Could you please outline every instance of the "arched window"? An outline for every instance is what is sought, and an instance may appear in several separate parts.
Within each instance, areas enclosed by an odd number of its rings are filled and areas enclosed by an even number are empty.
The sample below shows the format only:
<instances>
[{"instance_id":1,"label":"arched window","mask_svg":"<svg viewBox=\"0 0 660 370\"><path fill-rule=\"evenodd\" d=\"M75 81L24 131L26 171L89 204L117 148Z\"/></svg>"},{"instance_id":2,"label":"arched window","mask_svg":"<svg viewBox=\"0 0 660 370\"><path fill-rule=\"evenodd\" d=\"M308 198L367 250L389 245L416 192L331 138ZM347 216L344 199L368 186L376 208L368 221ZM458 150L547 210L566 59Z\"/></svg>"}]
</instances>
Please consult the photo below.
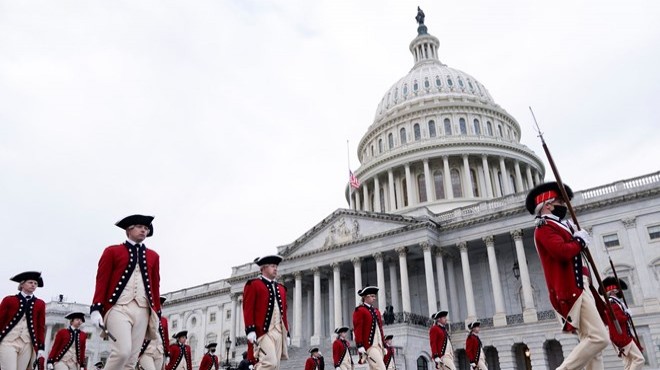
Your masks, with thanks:
<instances>
[{"instance_id":1,"label":"arched window","mask_svg":"<svg viewBox=\"0 0 660 370\"><path fill-rule=\"evenodd\" d=\"M420 125L416 123L413 128L414 130L414 140L417 141L421 140L421 134Z\"/></svg>"},{"instance_id":2,"label":"arched window","mask_svg":"<svg viewBox=\"0 0 660 370\"><path fill-rule=\"evenodd\" d=\"M408 88L407 84L404 84L403 91L403 93L404 97L408 95Z\"/></svg>"},{"instance_id":3,"label":"arched window","mask_svg":"<svg viewBox=\"0 0 660 370\"><path fill-rule=\"evenodd\" d=\"M460 118L459 121L459 126L461 135L466 135L467 133L467 129L466 122L464 118Z\"/></svg>"},{"instance_id":4,"label":"arched window","mask_svg":"<svg viewBox=\"0 0 660 370\"><path fill-rule=\"evenodd\" d=\"M419 356L416 362L417 364L417 370L428 370L428 364L427 360L423 356Z\"/></svg>"},{"instance_id":5,"label":"arched window","mask_svg":"<svg viewBox=\"0 0 660 370\"><path fill-rule=\"evenodd\" d=\"M493 134L492 125L490 121L487 121L487 133L489 136L493 136Z\"/></svg>"},{"instance_id":6,"label":"arched window","mask_svg":"<svg viewBox=\"0 0 660 370\"><path fill-rule=\"evenodd\" d=\"M486 362L489 366L489 369L494 370L499 370L501 369L499 364L500 362L498 353L497 349L493 346L488 346L484 348L484 350L486 358ZM559 365L558 363L557 368Z\"/></svg>"},{"instance_id":7,"label":"arched window","mask_svg":"<svg viewBox=\"0 0 660 370\"><path fill-rule=\"evenodd\" d=\"M406 179L403 179L401 183L402 185L402 202L404 207L408 206L408 192Z\"/></svg>"},{"instance_id":8,"label":"arched window","mask_svg":"<svg viewBox=\"0 0 660 370\"><path fill-rule=\"evenodd\" d=\"M452 189L454 197L462 197L462 186L460 174L458 170L453 168L450 172L451 183L452 185Z\"/></svg>"},{"instance_id":9,"label":"arched window","mask_svg":"<svg viewBox=\"0 0 660 370\"><path fill-rule=\"evenodd\" d=\"M436 87L439 87L437 88L441 87L441 80L439 76L436 76L435 81Z\"/></svg>"},{"instance_id":10,"label":"arched window","mask_svg":"<svg viewBox=\"0 0 660 370\"><path fill-rule=\"evenodd\" d=\"M383 151L383 143L382 139L379 139L378 141L378 145L379 153L382 153Z\"/></svg>"},{"instance_id":11,"label":"arched window","mask_svg":"<svg viewBox=\"0 0 660 370\"><path fill-rule=\"evenodd\" d=\"M551 340L547 340L544 344L544 349L548 364L548 368L557 368L564 360L562 346L559 341L553 339Z\"/></svg>"},{"instance_id":12,"label":"arched window","mask_svg":"<svg viewBox=\"0 0 660 370\"><path fill-rule=\"evenodd\" d=\"M444 125L445 135L452 135L452 127L450 119L446 118L444 121Z\"/></svg>"},{"instance_id":13,"label":"arched window","mask_svg":"<svg viewBox=\"0 0 660 370\"><path fill-rule=\"evenodd\" d=\"M419 87L418 82L417 80L414 80L413 87L413 91L416 92L417 92Z\"/></svg>"},{"instance_id":14,"label":"arched window","mask_svg":"<svg viewBox=\"0 0 660 370\"><path fill-rule=\"evenodd\" d=\"M385 197L385 188L383 187L381 187L379 194L380 207L381 211L382 212L386 212Z\"/></svg>"},{"instance_id":15,"label":"arched window","mask_svg":"<svg viewBox=\"0 0 660 370\"><path fill-rule=\"evenodd\" d=\"M419 198L419 202L427 202L427 193L425 181L425 174L421 174L417 176L418 190Z\"/></svg>"},{"instance_id":16,"label":"arched window","mask_svg":"<svg viewBox=\"0 0 660 370\"><path fill-rule=\"evenodd\" d=\"M434 138L432 137L436 137L436 129L434 120L430 120L428 123L429 137Z\"/></svg>"},{"instance_id":17,"label":"arched window","mask_svg":"<svg viewBox=\"0 0 660 370\"><path fill-rule=\"evenodd\" d=\"M197 358L197 349L198 339L193 335L192 335L187 344L190 345L192 358Z\"/></svg>"},{"instance_id":18,"label":"arched window","mask_svg":"<svg viewBox=\"0 0 660 370\"><path fill-rule=\"evenodd\" d=\"M458 364L457 369L469 369L471 368L470 363L467 357L466 351L463 349L458 349L454 351L455 355L455 359Z\"/></svg>"},{"instance_id":19,"label":"arched window","mask_svg":"<svg viewBox=\"0 0 660 370\"><path fill-rule=\"evenodd\" d=\"M390 133L388 135L388 145L389 149L393 149L394 145L393 135L394 134Z\"/></svg>"},{"instance_id":20,"label":"arched window","mask_svg":"<svg viewBox=\"0 0 660 370\"><path fill-rule=\"evenodd\" d=\"M444 182L442 171L438 170L434 172L434 179L435 195L435 199L444 199L445 197Z\"/></svg>"},{"instance_id":21,"label":"arched window","mask_svg":"<svg viewBox=\"0 0 660 370\"><path fill-rule=\"evenodd\" d=\"M447 83L450 88L453 87L453 80L452 82L451 78L448 77L447 79Z\"/></svg>"},{"instance_id":22,"label":"arched window","mask_svg":"<svg viewBox=\"0 0 660 370\"><path fill-rule=\"evenodd\" d=\"M407 143L406 132L405 128L401 128L400 131L400 144L403 145Z\"/></svg>"},{"instance_id":23,"label":"arched window","mask_svg":"<svg viewBox=\"0 0 660 370\"><path fill-rule=\"evenodd\" d=\"M430 81L429 83L428 77L426 77L424 83L425 88L428 89L430 88Z\"/></svg>"},{"instance_id":24,"label":"arched window","mask_svg":"<svg viewBox=\"0 0 660 370\"><path fill-rule=\"evenodd\" d=\"M480 196L479 194L478 177L477 179L476 171L472 169L470 169L470 175L472 184L473 194L475 197L479 197Z\"/></svg>"},{"instance_id":25,"label":"arched window","mask_svg":"<svg viewBox=\"0 0 660 370\"><path fill-rule=\"evenodd\" d=\"M475 119L474 119L473 123L474 127L474 131L476 135L481 135L481 128L479 120Z\"/></svg>"}]
</instances>

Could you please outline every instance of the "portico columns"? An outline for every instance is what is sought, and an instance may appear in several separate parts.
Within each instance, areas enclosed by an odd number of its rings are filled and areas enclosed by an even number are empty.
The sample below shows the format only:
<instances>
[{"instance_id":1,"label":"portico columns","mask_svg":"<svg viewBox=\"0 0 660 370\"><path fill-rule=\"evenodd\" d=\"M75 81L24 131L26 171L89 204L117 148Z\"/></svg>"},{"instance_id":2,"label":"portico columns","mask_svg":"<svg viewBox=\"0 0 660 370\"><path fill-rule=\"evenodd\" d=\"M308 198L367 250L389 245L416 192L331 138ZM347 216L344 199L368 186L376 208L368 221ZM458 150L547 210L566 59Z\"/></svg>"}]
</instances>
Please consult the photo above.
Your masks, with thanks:
<instances>
[{"instance_id":1,"label":"portico columns","mask_svg":"<svg viewBox=\"0 0 660 370\"><path fill-rule=\"evenodd\" d=\"M301 345L302 335L302 274L299 270L294 273L295 282L294 289L294 305L293 309L294 323L294 327L292 341L292 345L299 347Z\"/></svg>"},{"instance_id":2,"label":"portico columns","mask_svg":"<svg viewBox=\"0 0 660 370\"><path fill-rule=\"evenodd\" d=\"M523 314L523 322L534 322L538 321L537 314L534 304L532 287L522 238L524 233L519 229L510 232L511 236L513 237L516 249L516 253L520 270L520 277L522 285L524 307Z\"/></svg>"},{"instance_id":3,"label":"portico columns","mask_svg":"<svg viewBox=\"0 0 660 370\"><path fill-rule=\"evenodd\" d=\"M440 248L436 248L435 252L436 260L436 267L437 281L439 289L440 310L448 310L449 306L448 302L448 298L446 285L445 278L443 254L444 253Z\"/></svg>"},{"instance_id":4,"label":"portico columns","mask_svg":"<svg viewBox=\"0 0 660 370\"><path fill-rule=\"evenodd\" d=\"M370 201L368 188L368 184L365 182L362 187L363 189L363 210L367 211L371 211L371 206Z\"/></svg>"},{"instance_id":5,"label":"portico columns","mask_svg":"<svg viewBox=\"0 0 660 370\"><path fill-rule=\"evenodd\" d=\"M341 283L340 268L340 264L334 261L331 265L333 269L333 289L334 311L334 326L335 328L339 327L343 325L342 310L341 301L342 303L341 294Z\"/></svg>"},{"instance_id":6,"label":"portico columns","mask_svg":"<svg viewBox=\"0 0 660 370\"><path fill-rule=\"evenodd\" d=\"M351 260L353 264L354 268L354 273L355 289L354 293L355 301L355 306L358 306L361 302L361 297L357 294L358 290L363 288L362 284L361 261L361 257L356 257Z\"/></svg>"},{"instance_id":7,"label":"portico columns","mask_svg":"<svg viewBox=\"0 0 660 370\"><path fill-rule=\"evenodd\" d=\"M316 345L320 344L321 332L321 310L322 312L321 303L321 280L320 271L319 267L312 267L313 275L313 280L314 284L313 299L314 303L313 314L313 335L310 339L310 345Z\"/></svg>"},{"instance_id":8,"label":"portico columns","mask_svg":"<svg viewBox=\"0 0 660 370\"><path fill-rule=\"evenodd\" d=\"M386 299L385 282L383 262L383 256L381 252L377 252L373 254L373 258L375 259L376 263L377 285L379 289L378 294L378 305L377 305L381 312L384 312L386 307Z\"/></svg>"},{"instance_id":9,"label":"portico columns","mask_svg":"<svg viewBox=\"0 0 660 370\"><path fill-rule=\"evenodd\" d=\"M451 181L451 177L448 160L448 156L443 156L443 174L444 184L446 195L446 199L450 200L454 198L453 190Z\"/></svg>"},{"instance_id":10,"label":"portico columns","mask_svg":"<svg viewBox=\"0 0 660 370\"><path fill-rule=\"evenodd\" d=\"M489 198L493 198L493 190L491 180L490 171L488 163L488 160L486 155L482 155L482 164L484 172L484 176L486 187L487 192L486 193L488 197Z\"/></svg>"},{"instance_id":11,"label":"portico columns","mask_svg":"<svg viewBox=\"0 0 660 370\"><path fill-rule=\"evenodd\" d=\"M380 186L378 176L374 176L374 211L377 212L382 212L380 200Z\"/></svg>"},{"instance_id":12,"label":"portico columns","mask_svg":"<svg viewBox=\"0 0 660 370\"><path fill-rule=\"evenodd\" d=\"M453 256L447 255L447 272L449 289L450 301L450 310L449 314L453 321L460 321L459 316L458 294L458 290L455 278L455 272L453 260Z\"/></svg>"},{"instance_id":13,"label":"portico columns","mask_svg":"<svg viewBox=\"0 0 660 370\"><path fill-rule=\"evenodd\" d=\"M535 184L537 184L537 185L541 183L541 179L538 171L534 171L534 174Z\"/></svg>"},{"instance_id":14,"label":"portico columns","mask_svg":"<svg viewBox=\"0 0 660 370\"><path fill-rule=\"evenodd\" d=\"M389 196L390 202L389 211L392 212L396 210L397 209L395 191L394 182L394 178L392 169L388 169L388 180Z\"/></svg>"},{"instance_id":15,"label":"portico columns","mask_svg":"<svg viewBox=\"0 0 660 370\"><path fill-rule=\"evenodd\" d=\"M462 156L463 162L463 173L465 193L467 198L473 198L474 196L473 191L473 187L470 174L470 170L469 165L468 156L469 155L465 154Z\"/></svg>"},{"instance_id":16,"label":"portico columns","mask_svg":"<svg viewBox=\"0 0 660 370\"><path fill-rule=\"evenodd\" d=\"M427 202L429 202L435 200L435 195L433 191L432 190L432 179L430 170L429 165L429 161L428 159L424 159L423 161L425 185L426 194L426 198ZM420 200L421 198L421 193L420 195Z\"/></svg>"},{"instance_id":17,"label":"portico columns","mask_svg":"<svg viewBox=\"0 0 660 370\"><path fill-rule=\"evenodd\" d=\"M515 159L514 163L515 177L517 192L520 192L524 190L523 187L522 178L519 161Z\"/></svg>"},{"instance_id":18,"label":"portico columns","mask_svg":"<svg viewBox=\"0 0 660 370\"><path fill-rule=\"evenodd\" d=\"M409 287L409 282L407 264L407 247L400 247L395 249L399 256L399 264L401 276L402 305L403 312L411 312L411 307Z\"/></svg>"},{"instance_id":19,"label":"portico columns","mask_svg":"<svg viewBox=\"0 0 660 370\"><path fill-rule=\"evenodd\" d=\"M433 272L433 263L432 259L431 250L432 246L427 242L420 243L422 248L424 257L425 274L426 282L427 297L428 307L429 316L437 311L437 305Z\"/></svg>"},{"instance_id":20,"label":"portico columns","mask_svg":"<svg viewBox=\"0 0 660 370\"><path fill-rule=\"evenodd\" d=\"M468 324L476 319L476 309L473 290L469 260L468 256L467 243L465 242L461 242L457 244L460 251L462 265L463 279L464 280L467 308L467 317L465 321L467 325Z\"/></svg>"},{"instance_id":21,"label":"portico columns","mask_svg":"<svg viewBox=\"0 0 660 370\"><path fill-rule=\"evenodd\" d=\"M482 239L486 245L491 279L495 306L495 314L493 317L493 326L504 326L507 324L506 319L506 314L499 272L496 257L496 253L494 247L494 236L487 236Z\"/></svg>"},{"instance_id":22,"label":"portico columns","mask_svg":"<svg viewBox=\"0 0 660 370\"><path fill-rule=\"evenodd\" d=\"M407 195L406 193L407 198L407 202L408 206L412 206L414 202L413 191L412 192L413 186L409 162L404 165L405 174L407 189ZM403 198L404 194L402 194Z\"/></svg>"},{"instance_id":23,"label":"portico columns","mask_svg":"<svg viewBox=\"0 0 660 370\"><path fill-rule=\"evenodd\" d=\"M350 209L354 209L355 210L354 192L353 188L349 186L349 205Z\"/></svg>"},{"instance_id":24,"label":"portico columns","mask_svg":"<svg viewBox=\"0 0 660 370\"><path fill-rule=\"evenodd\" d=\"M500 157L499 160L501 176L501 181L502 191L503 195L508 195L512 193L509 183L509 177L506 169L504 157Z\"/></svg>"},{"instance_id":25,"label":"portico columns","mask_svg":"<svg viewBox=\"0 0 660 370\"><path fill-rule=\"evenodd\" d=\"M390 284L391 304L393 307L394 312L400 312L398 282L396 268L395 264L393 260L388 258L389 273L390 279Z\"/></svg>"},{"instance_id":26,"label":"portico columns","mask_svg":"<svg viewBox=\"0 0 660 370\"><path fill-rule=\"evenodd\" d=\"M528 185L528 189L532 189L534 186L534 182L532 176L531 168L528 164L526 167L526 174Z\"/></svg>"}]
</instances>

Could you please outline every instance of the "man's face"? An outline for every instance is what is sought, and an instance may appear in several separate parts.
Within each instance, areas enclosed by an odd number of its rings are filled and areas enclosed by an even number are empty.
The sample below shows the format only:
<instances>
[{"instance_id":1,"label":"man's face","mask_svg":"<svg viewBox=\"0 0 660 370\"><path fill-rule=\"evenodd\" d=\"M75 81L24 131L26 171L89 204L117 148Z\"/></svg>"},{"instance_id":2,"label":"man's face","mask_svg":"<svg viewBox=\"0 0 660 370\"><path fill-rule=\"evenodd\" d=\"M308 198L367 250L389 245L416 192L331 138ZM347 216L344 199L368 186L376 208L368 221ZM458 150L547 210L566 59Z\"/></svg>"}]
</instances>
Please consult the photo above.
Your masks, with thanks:
<instances>
[{"instance_id":1,"label":"man's face","mask_svg":"<svg viewBox=\"0 0 660 370\"><path fill-rule=\"evenodd\" d=\"M347 336L348 332L347 331L343 331L345 332L342 332L339 334L340 338L345 339Z\"/></svg>"},{"instance_id":2,"label":"man's face","mask_svg":"<svg viewBox=\"0 0 660 370\"><path fill-rule=\"evenodd\" d=\"M364 303L366 303L370 305L373 305L375 302L377 298L377 295L375 294L369 294L364 296Z\"/></svg>"},{"instance_id":3,"label":"man's face","mask_svg":"<svg viewBox=\"0 0 660 370\"><path fill-rule=\"evenodd\" d=\"M274 264L268 264L261 266L261 272L263 276L271 280L276 278L278 265Z\"/></svg>"},{"instance_id":4,"label":"man's face","mask_svg":"<svg viewBox=\"0 0 660 370\"><path fill-rule=\"evenodd\" d=\"M21 289L23 293L30 295L32 295L38 286L38 282L35 280L27 280L21 283Z\"/></svg>"},{"instance_id":5,"label":"man's face","mask_svg":"<svg viewBox=\"0 0 660 370\"><path fill-rule=\"evenodd\" d=\"M445 317L438 318L437 321L439 324L443 325L443 326L447 324L448 320L447 316L443 316Z\"/></svg>"},{"instance_id":6,"label":"man's face","mask_svg":"<svg viewBox=\"0 0 660 370\"><path fill-rule=\"evenodd\" d=\"M186 342L187 338L186 336L182 336L178 338L178 343L184 344Z\"/></svg>"},{"instance_id":7,"label":"man's face","mask_svg":"<svg viewBox=\"0 0 660 370\"><path fill-rule=\"evenodd\" d=\"M387 346L391 346L392 344L392 339L387 339L386 341L385 339L385 343Z\"/></svg>"},{"instance_id":8,"label":"man's face","mask_svg":"<svg viewBox=\"0 0 660 370\"><path fill-rule=\"evenodd\" d=\"M77 329L78 328L82 325L82 319L78 318L74 318L76 319L71 320L71 326Z\"/></svg>"},{"instance_id":9,"label":"man's face","mask_svg":"<svg viewBox=\"0 0 660 370\"><path fill-rule=\"evenodd\" d=\"M475 334L479 334L480 330L480 326L478 326L472 329L472 330Z\"/></svg>"},{"instance_id":10,"label":"man's face","mask_svg":"<svg viewBox=\"0 0 660 370\"><path fill-rule=\"evenodd\" d=\"M129 227L126 232L127 232L127 238L137 243L140 243L145 240L150 230L151 229L147 226L143 225L136 225Z\"/></svg>"}]
</instances>

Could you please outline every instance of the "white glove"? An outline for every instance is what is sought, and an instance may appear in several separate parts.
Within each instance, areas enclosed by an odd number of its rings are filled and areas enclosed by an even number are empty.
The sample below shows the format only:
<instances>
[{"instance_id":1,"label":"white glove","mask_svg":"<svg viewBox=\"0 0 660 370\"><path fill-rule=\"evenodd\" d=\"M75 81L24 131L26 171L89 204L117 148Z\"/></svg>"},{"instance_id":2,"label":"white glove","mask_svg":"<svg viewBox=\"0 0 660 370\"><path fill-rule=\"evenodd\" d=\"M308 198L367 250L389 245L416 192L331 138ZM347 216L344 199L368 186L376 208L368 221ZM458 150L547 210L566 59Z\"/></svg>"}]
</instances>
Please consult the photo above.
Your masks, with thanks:
<instances>
[{"instance_id":1,"label":"white glove","mask_svg":"<svg viewBox=\"0 0 660 370\"><path fill-rule=\"evenodd\" d=\"M37 353L37 357L40 358L44 358L45 356L45 351L43 350L39 350Z\"/></svg>"},{"instance_id":2,"label":"white glove","mask_svg":"<svg viewBox=\"0 0 660 370\"><path fill-rule=\"evenodd\" d=\"M287 336L286 340L287 346L291 346L291 338Z\"/></svg>"},{"instance_id":3,"label":"white glove","mask_svg":"<svg viewBox=\"0 0 660 370\"><path fill-rule=\"evenodd\" d=\"M471 368L474 369L478 366L477 365L476 363L470 363Z\"/></svg>"},{"instance_id":4,"label":"white glove","mask_svg":"<svg viewBox=\"0 0 660 370\"><path fill-rule=\"evenodd\" d=\"M251 363L248 368L250 369L248 370L253 370L254 368L254 367Z\"/></svg>"},{"instance_id":5,"label":"white glove","mask_svg":"<svg viewBox=\"0 0 660 370\"><path fill-rule=\"evenodd\" d=\"M100 312L101 311L96 310L91 313L91 317L90 319L93 326L100 328L104 324L102 316Z\"/></svg>"},{"instance_id":6,"label":"white glove","mask_svg":"<svg viewBox=\"0 0 660 370\"><path fill-rule=\"evenodd\" d=\"M361 354L365 354L366 352L365 348L364 347L360 347L359 346L358 351Z\"/></svg>"},{"instance_id":7,"label":"white glove","mask_svg":"<svg viewBox=\"0 0 660 370\"><path fill-rule=\"evenodd\" d=\"M54 369L54 365L52 363L48 363L47 365L47 369L49 370L53 370Z\"/></svg>"},{"instance_id":8,"label":"white glove","mask_svg":"<svg viewBox=\"0 0 660 370\"><path fill-rule=\"evenodd\" d=\"M257 339L257 336L255 331L251 331L247 336L247 340L252 343L255 343Z\"/></svg>"},{"instance_id":9,"label":"white glove","mask_svg":"<svg viewBox=\"0 0 660 370\"><path fill-rule=\"evenodd\" d=\"M591 237L587 231L583 229L580 230L578 230L573 233L573 237L577 239L581 239L584 244L585 248L591 244Z\"/></svg>"},{"instance_id":10,"label":"white glove","mask_svg":"<svg viewBox=\"0 0 660 370\"><path fill-rule=\"evenodd\" d=\"M434 361L439 364L441 362L441 358L440 357L436 357L435 359L434 357Z\"/></svg>"}]
</instances>

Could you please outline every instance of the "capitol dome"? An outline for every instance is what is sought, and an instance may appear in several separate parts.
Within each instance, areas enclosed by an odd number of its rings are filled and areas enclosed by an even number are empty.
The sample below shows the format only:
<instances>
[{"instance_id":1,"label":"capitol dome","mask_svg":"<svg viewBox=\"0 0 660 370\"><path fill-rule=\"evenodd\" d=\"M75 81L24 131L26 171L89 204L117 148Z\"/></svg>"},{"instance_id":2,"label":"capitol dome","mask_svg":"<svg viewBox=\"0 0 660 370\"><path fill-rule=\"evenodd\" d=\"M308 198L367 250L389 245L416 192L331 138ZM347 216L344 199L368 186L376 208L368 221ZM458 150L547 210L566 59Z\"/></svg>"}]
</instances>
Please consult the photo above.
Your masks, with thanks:
<instances>
[{"instance_id":1,"label":"capitol dome","mask_svg":"<svg viewBox=\"0 0 660 370\"><path fill-rule=\"evenodd\" d=\"M439 43L437 38L429 34L425 25L420 23L417 37L408 45L414 60L412 69L388 89L379 103L372 123L358 145L359 168L355 173L361 184L360 189L347 189L347 198L352 208L368 211L409 214L416 212L425 207L432 212L440 212L503 196L524 192L542 181L545 171L543 163L535 153L520 143L521 129L515 118L497 104L484 85L472 76L442 63L438 57Z\"/></svg>"}]
</instances>

